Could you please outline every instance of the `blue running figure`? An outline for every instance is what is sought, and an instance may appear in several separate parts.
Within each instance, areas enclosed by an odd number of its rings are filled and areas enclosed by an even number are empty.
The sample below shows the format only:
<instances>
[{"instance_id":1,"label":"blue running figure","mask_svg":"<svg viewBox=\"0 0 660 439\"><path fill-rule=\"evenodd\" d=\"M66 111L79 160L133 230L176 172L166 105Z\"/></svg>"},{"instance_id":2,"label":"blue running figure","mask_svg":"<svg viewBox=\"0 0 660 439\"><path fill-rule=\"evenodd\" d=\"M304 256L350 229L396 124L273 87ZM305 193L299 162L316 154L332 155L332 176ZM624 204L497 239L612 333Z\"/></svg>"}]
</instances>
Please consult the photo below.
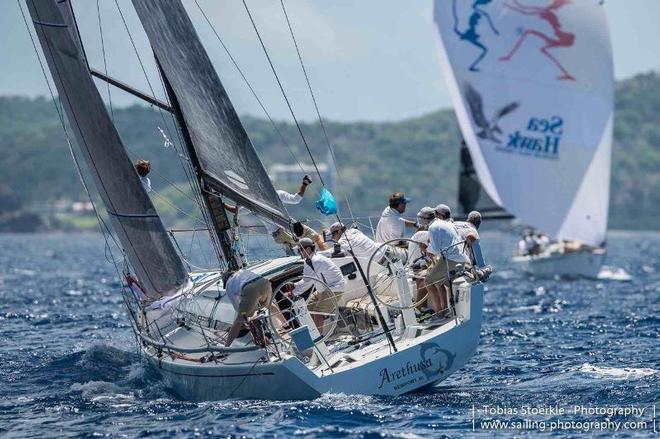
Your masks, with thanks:
<instances>
[{"instance_id":1,"label":"blue running figure","mask_svg":"<svg viewBox=\"0 0 660 439\"><path fill-rule=\"evenodd\" d=\"M470 66L469 71L477 72L480 70L476 67L488 53L488 49L481 41L481 36L477 33L477 29L479 22L482 17L486 18L493 32L497 35L499 35L498 31L495 27L489 14L480 7L482 7L492 2L492 0L475 0L472 4L472 13L469 18L469 26L463 33L459 29L459 23L457 9L457 0L453 0L454 32L458 35L460 39L468 42L481 49L481 53Z\"/></svg>"}]
</instances>

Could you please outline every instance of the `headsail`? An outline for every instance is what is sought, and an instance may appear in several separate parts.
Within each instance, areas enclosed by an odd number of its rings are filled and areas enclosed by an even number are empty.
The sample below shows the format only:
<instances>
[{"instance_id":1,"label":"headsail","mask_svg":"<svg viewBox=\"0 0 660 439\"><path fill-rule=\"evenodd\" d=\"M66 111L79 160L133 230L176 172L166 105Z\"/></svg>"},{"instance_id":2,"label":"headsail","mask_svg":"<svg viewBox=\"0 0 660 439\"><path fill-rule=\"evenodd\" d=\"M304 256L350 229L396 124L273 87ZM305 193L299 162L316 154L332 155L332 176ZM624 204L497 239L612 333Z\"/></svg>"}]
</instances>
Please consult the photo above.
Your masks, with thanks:
<instances>
[{"instance_id":1,"label":"headsail","mask_svg":"<svg viewBox=\"0 0 660 439\"><path fill-rule=\"evenodd\" d=\"M62 103L78 144L89 167L99 192L108 212L112 225L143 288L150 297L157 297L173 293L185 282L187 274L154 208L137 175L91 77L79 45L57 5L57 0L29 0L27 4Z\"/></svg>"},{"instance_id":2,"label":"headsail","mask_svg":"<svg viewBox=\"0 0 660 439\"><path fill-rule=\"evenodd\" d=\"M576 239L598 246L604 241L607 225L614 86L611 48L604 10L597 0L486 0L480 1L436 0L434 15L441 38L441 61L461 128L482 185L492 199L523 222L559 238Z\"/></svg>"},{"instance_id":3,"label":"headsail","mask_svg":"<svg viewBox=\"0 0 660 439\"><path fill-rule=\"evenodd\" d=\"M263 217L288 227L289 219L255 150L214 68L196 33L192 23L179 0L158 1L132 0L166 80L175 96L195 153L201 167L200 172L204 183Z\"/></svg>"}]
</instances>

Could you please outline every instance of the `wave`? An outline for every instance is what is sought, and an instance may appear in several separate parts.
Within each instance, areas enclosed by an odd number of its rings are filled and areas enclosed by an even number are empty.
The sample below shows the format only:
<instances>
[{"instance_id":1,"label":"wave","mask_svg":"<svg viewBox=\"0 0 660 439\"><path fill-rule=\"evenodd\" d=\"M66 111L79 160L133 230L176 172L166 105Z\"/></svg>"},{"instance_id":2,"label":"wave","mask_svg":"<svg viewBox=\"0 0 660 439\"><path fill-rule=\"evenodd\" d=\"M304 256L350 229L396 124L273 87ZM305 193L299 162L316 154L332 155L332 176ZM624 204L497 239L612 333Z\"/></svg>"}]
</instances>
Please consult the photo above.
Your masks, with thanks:
<instances>
[{"instance_id":1,"label":"wave","mask_svg":"<svg viewBox=\"0 0 660 439\"><path fill-rule=\"evenodd\" d=\"M657 370L650 368L630 368L626 367L622 368L610 367L604 367L596 366L586 363L585 363L579 368L579 372L594 377L615 380L631 380L640 379L658 374Z\"/></svg>"},{"instance_id":2,"label":"wave","mask_svg":"<svg viewBox=\"0 0 660 439\"><path fill-rule=\"evenodd\" d=\"M597 277L600 280L608 280L615 281L628 282L632 280L632 277L625 269L616 267L603 266Z\"/></svg>"}]
</instances>

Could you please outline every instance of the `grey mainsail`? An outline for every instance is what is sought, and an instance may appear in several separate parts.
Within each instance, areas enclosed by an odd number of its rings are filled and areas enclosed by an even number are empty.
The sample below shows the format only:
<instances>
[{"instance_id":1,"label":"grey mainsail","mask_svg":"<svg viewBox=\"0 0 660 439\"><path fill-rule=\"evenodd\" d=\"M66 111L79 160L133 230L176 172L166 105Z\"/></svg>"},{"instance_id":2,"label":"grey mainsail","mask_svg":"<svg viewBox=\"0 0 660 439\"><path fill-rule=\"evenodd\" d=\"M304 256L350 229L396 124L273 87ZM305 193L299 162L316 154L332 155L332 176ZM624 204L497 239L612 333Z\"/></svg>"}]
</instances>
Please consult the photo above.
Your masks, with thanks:
<instances>
[{"instance_id":1,"label":"grey mainsail","mask_svg":"<svg viewBox=\"0 0 660 439\"><path fill-rule=\"evenodd\" d=\"M181 111L181 116L200 167L198 171L205 185L230 198L261 216L285 227L289 225L290 221L254 148L201 42L180 0L153 1L147 0L133 0L134 6L145 30L167 84L170 88Z\"/></svg>"},{"instance_id":2,"label":"grey mainsail","mask_svg":"<svg viewBox=\"0 0 660 439\"><path fill-rule=\"evenodd\" d=\"M70 125L74 132L77 143L84 156L109 215L112 226L141 285L149 297L154 298L174 293L186 280L187 274L148 195L143 187L90 75L81 47L74 38L76 31L70 28L55 0L28 0L28 8Z\"/></svg>"}]
</instances>

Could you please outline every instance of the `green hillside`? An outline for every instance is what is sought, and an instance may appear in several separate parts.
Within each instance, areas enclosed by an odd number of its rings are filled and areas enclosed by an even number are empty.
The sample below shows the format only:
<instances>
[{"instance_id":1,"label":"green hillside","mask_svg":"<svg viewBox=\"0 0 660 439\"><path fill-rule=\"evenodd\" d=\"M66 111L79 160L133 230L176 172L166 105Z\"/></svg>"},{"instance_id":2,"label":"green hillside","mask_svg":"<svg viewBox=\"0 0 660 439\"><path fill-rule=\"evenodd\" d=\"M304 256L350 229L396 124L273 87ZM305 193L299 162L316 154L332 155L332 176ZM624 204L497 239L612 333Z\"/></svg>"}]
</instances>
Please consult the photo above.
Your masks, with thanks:
<instances>
[{"instance_id":1,"label":"green hillside","mask_svg":"<svg viewBox=\"0 0 660 439\"><path fill-rule=\"evenodd\" d=\"M413 209L442 201L455 206L457 182L458 130L453 111L443 110L422 117L393 123L326 123L340 169L341 177L336 195L342 201L347 192L354 215L373 215L381 210L388 194L395 190L403 190L414 198ZM85 198L74 167L52 102L42 98L0 97L0 188L14 197L0 197L0 201L11 198L14 210L16 198L21 201L23 210L42 211L60 199L81 200ZM660 228L660 130L660 74L653 73L639 76L617 84L616 104L615 141L612 165L610 228L656 229ZM181 221L181 212L163 199L167 198L184 211L194 211L192 201L168 184L175 181L180 189L187 189L179 155L173 147L165 147L159 126L176 139L170 116L140 105L114 110L116 122L124 141L134 158L141 157L149 159L153 165L152 183L159 194L155 199L159 210L170 224ZM247 116L243 121L266 166L275 163L295 163L288 148L268 122ZM318 161L325 161L327 150L318 124L305 124L303 129ZM310 163L293 125L282 123L278 126L299 161ZM298 216L313 216L312 202L292 213ZM0 205L0 214L11 208Z\"/></svg>"}]
</instances>

